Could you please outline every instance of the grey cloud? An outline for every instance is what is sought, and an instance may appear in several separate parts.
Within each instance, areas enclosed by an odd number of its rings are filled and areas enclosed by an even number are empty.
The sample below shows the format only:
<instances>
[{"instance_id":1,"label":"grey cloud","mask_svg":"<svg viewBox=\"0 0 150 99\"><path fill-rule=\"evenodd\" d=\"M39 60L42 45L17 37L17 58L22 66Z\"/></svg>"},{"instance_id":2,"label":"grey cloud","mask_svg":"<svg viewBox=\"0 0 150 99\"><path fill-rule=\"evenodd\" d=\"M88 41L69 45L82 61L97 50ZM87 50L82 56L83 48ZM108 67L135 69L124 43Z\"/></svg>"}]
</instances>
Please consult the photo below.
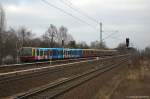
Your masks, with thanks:
<instances>
[{"instance_id":1,"label":"grey cloud","mask_svg":"<svg viewBox=\"0 0 150 99\"><path fill-rule=\"evenodd\" d=\"M149 15L150 10L149 3L150 5L150 0L112 0L110 4L109 0L91 0L94 3L88 4L88 0L87 1L87 5L82 6L82 4L78 6L77 4L77 8L78 7L92 16L98 20L103 22L103 28L105 31L110 30L114 31L117 30L121 32L122 34L118 36L119 40L107 39L106 42L107 43L109 47L113 47L117 46L118 43L123 42L124 42L125 38L125 37L129 37L141 48L150 45L150 44L143 42L150 42L150 32L149 34L150 28L149 29L150 23L150 13ZM53 24L59 27L62 25L68 27L69 31L74 37L77 41L85 41L89 43L94 40L99 40L99 25L91 21L79 14L70 9L57 0L53 1L52 3L71 13L76 16L95 26L95 30L90 27L87 25L78 21L71 17L45 4L40 1L30 0L1 0L2 3L7 5L16 5L19 7L17 8L22 7L22 3L24 8L25 9L30 7L32 9L26 9L30 11L24 12L26 11L17 12L17 13L6 10L7 12L6 13L8 22L8 26L15 26L24 25L30 28L39 35L41 35L46 30L49 25L49 24ZM75 2L79 4L81 1L81 3L86 1L77 0L77 1L72 0L73 4ZM103 33L104 37L105 37L110 33Z\"/></svg>"}]
</instances>

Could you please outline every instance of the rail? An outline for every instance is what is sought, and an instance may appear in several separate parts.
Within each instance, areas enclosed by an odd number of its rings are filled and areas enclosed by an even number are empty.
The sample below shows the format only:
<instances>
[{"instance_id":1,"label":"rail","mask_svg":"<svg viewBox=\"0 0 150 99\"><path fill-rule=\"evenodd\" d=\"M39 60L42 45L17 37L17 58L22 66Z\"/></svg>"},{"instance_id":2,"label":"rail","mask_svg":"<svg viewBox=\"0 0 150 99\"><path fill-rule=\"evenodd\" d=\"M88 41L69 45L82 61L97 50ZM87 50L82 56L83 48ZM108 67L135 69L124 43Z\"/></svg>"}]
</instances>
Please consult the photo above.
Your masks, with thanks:
<instances>
[{"instance_id":1,"label":"rail","mask_svg":"<svg viewBox=\"0 0 150 99\"><path fill-rule=\"evenodd\" d=\"M65 79L51 83L35 89L33 89L27 92L13 96L12 97L16 99L25 99L33 97L31 98L39 97L37 98L41 97L41 99L43 95L48 99L50 99L58 96L76 87L77 86L78 86L90 80L99 75L104 73L117 67L121 64L127 62L128 60L127 58L123 59L124 58L120 58L120 62L119 60L117 64L112 64L108 66L100 66L102 67L92 69L81 74L78 74L71 77L69 77Z\"/></svg>"},{"instance_id":2,"label":"rail","mask_svg":"<svg viewBox=\"0 0 150 99\"><path fill-rule=\"evenodd\" d=\"M94 58L86 58L72 59L59 60L55 60L51 61L53 60L42 62L28 63L22 64L18 64L6 65L0 66L0 74L3 73L17 71L21 70L25 70L33 68L38 68L43 67L56 65L63 64L71 63L80 61L92 59L96 59L96 57L92 57Z\"/></svg>"},{"instance_id":3,"label":"rail","mask_svg":"<svg viewBox=\"0 0 150 99\"><path fill-rule=\"evenodd\" d=\"M91 61L91 59L84 61L76 62L65 64L55 65L51 66L47 66L43 67L35 68L25 70L11 71L13 72L0 73L0 80L4 79L5 78L13 77L17 75L23 75L33 73L44 71L45 71L58 67L66 66L71 65L69 66L76 64L87 62L100 60L100 61L104 60L108 60L109 59L121 57L127 56L130 54L124 54L126 55L121 55L110 57L104 58L100 58L92 59Z\"/></svg>"}]
</instances>

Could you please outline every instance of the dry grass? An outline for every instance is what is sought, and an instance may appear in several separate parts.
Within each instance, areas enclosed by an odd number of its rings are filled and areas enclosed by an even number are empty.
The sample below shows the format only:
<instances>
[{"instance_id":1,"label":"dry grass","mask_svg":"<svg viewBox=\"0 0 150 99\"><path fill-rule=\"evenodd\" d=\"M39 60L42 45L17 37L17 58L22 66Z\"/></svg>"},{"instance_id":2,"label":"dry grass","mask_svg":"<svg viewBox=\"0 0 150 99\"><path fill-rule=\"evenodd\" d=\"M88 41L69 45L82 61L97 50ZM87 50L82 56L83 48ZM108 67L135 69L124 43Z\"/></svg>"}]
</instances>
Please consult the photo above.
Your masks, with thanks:
<instances>
[{"instance_id":1,"label":"dry grass","mask_svg":"<svg viewBox=\"0 0 150 99\"><path fill-rule=\"evenodd\" d=\"M127 70L122 70L122 73L118 74L120 75L114 76L111 80L111 82L106 82L106 84L104 84L98 92L95 99L127 99L131 98L136 99L141 99L142 96L142 99L150 99L150 85L149 87L150 81L150 61L138 61L137 59L137 63L132 63L135 65L129 66Z\"/></svg>"},{"instance_id":2,"label":"dry grass","mask_svg":"<svg viewBox=\"0 0 150 99\"><path fill-rule=\"evenodd\" d=\"M128 99L132 97L134 99L141 99L140 97L144 97L142 99L150 99L150 85L149 87L150 79L150 61L140 61L141 66L132 66L127 72L125 76L123 81L120 84L115 90L109 99ZM136 67L140 67L141 68L136 68Z\"/></svg>"}]
</instances>

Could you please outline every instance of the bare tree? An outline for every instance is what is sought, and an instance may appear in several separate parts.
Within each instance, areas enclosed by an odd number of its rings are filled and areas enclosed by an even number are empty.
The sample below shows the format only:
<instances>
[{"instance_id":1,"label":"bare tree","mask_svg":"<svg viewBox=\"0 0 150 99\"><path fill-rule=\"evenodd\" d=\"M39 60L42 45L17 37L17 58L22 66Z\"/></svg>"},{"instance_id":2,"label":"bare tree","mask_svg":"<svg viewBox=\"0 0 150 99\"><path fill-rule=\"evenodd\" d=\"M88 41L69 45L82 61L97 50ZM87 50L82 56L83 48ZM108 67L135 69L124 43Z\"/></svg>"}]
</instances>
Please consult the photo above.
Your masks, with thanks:
<instances>
[{"instance_id":1,"label":"bare tree","mask_svg":"<svg viewBox=\"0 0 150 99\"><path fill-rule=\"evenodd\" d=\"M141 57L145 58L150 59L150 47L146 47L145 49L141 51Z\"/></svg>"},{"instance_id":2,"label":"bare tree","mask_svg":"<svg viewBox=\"0 0 150 99\"><path fill-rule=\"evenodd\" d=\"M63 47L64 46L67 39L67 33L68 31L66 27L62 26L59 28L58 41L62 46Z\"/></svg>"},{"instance_id":3,"label":"bare tree","mask_svg":"<svg viewBox=\"0 0 150 99\"><path fill-rule=\"evenodd\" d=\"M17 43L18 47L27 47L32 45L32 41L34 34L26 28L23 26L21 27L16 31L18 39L18 45Z\"/></svg>"},{"instance_id":4,"label":"bare tree","mask_svg":"<svg viewBox=\"0 0 150 99\"><path fill-rule=\"evenodd\" d=\"M85 49L89 48L89 47L85 41L83 41L77 44L78 49L79 48L81 48Z\"/></svg>"},{"instance_id":5,"label":"bare tree","mask_svg":"<svg viewBox=\"0 0 150 99\"><path fill-rule=\"evenodd\" d=\"M72 41L74 41L74 39L72 35L68 33L67 34L67 38L65 42L66 42L66 46L67 45Z\"/></svg>"},{"instance_id":6,"label":"bare tree","mask_svg":"<svg viewBox=\"0 0 150 99\"><path fill-rule=\"evenodd\" d=\"M14 63L16 58L17 58L17 50L16 46L17 42L17 36L15 32L10 30L6 31L3 35L3 50L4 48L3 53L3 61L6 63L8 63L8 59L7 61L8 56L11 57L11 63ZM9 59L9 64L10 62L10 57Z\"/></svg>"},{"instance_id":7,"label":"bare tree","mask_svg":"<svg viewBox=\"0 0 150 99\"><path fill-rule=\"evenodd\" d=\"M107 49L107 47L105 43L106 42L102 42L102 43L98 41L95 41L91 42L91 48L93 48L100 49L98 48L103 49Z\"/></svg>"},{"instance_id":8,"label":"bare tree","mask_svg":"<svg viewBox=\"0 0 150 99\"><path fill-rule=\"evenodd\" d=\"M2 64L2 56L3 58L2 53L2 49L3 47L2 40L3 42L2 37L3 32L4 34L5 26L5 12L1 4L0 5L0 64Z\"/></svg>"},{"instance_id":9,"label":"bare tree","mask_svg":"<svg viewBox=\"0 0 150 99\"><path fill-rule=\"evenodd\" d=\"M59 28L58 39L58 43L62 45L62 47L66 46L71 42L69 41L73 41L74 40L71 34L68 33L68 29L66 27L62 26Z\"/></svg>"},{"instance_id":10,"label":"bare tree","mask_svg":"<svg viewBox=\"0 0 150 99\"><path fill-rule=\"evenodd\" d=\"M49 47L54 47L54 45L57 39L57 32L58 34L57 28L53 25L51 24L47 31L46 32L43 36L44 40L45 41L49 43Z\"/></svg>"}]
</instances>

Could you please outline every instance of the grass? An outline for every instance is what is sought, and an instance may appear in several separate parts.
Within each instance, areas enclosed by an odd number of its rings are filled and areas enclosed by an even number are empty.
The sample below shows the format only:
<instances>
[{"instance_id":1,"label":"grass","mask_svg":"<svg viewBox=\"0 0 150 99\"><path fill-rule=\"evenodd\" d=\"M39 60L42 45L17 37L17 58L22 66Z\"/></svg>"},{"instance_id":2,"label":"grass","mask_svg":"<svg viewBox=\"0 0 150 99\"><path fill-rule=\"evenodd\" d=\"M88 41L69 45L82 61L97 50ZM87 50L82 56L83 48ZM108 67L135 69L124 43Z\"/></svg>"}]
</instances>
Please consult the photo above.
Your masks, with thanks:
<instances>
[{"instance_id":1,"label":"grass","mask_svg":"<svg viewBox=\"0 0 150 99\"><path fill-rule=\"evenodd\" d=\"M128 99L132 98L137 99L150 99L150 88L149 83L150 85L150 68L149 64L150 62L146 60L147 61L141 61L139 65L137 66L133 66L130 68L128 70L124 78L124 79L114 91L110 97L109 99Z\"/></svg>"},{"instance_id":2,"label":"grass","mask_svg":"<svg viewBox=\"0 0 150 99\"><path fill-rule=\"evenodd\" d=\"M150 99L150 85L149 87L150 81L150 61L148 60L144 60L138 61L137 59L136 63L134 63L127 68L127 69L122 70L122 73L118 73L118 75L112 77L112 79L108 82L107 82L102 86L101 87L96 95L96 98L93 99L131 99L129 98L136 99Z\"/></svg>"}]
</instances>

